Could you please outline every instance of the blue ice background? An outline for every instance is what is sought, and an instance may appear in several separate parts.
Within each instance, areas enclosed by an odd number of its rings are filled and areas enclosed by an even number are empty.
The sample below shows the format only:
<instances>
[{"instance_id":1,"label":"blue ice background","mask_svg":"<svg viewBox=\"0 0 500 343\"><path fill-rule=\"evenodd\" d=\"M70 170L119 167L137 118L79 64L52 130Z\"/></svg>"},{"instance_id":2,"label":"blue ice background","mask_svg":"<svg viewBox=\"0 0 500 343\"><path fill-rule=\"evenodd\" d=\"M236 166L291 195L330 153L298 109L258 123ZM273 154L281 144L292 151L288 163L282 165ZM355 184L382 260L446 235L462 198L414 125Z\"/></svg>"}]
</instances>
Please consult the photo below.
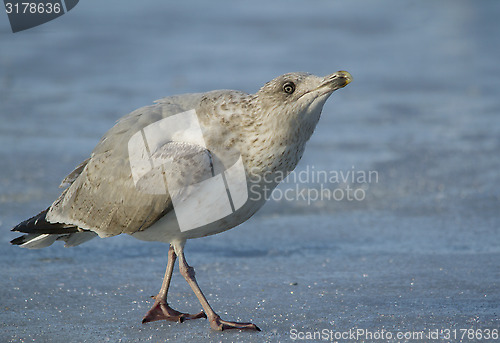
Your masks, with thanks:
<instances>
[{"instance_id":1,"label":"blue ice background","mask_svg":"<svg viewBox=\"0 0 500 343\"><path fill-rule=\"evenodd\" d=\"M63 17L33 29L12 35L5 13L0 19L0 342L63 342L208 341L282 342L291 340L290 331L348 330L353 328L397 332L451 329L499 329L500 325L500 66L500 2L496 1L230 1L107 1L85 0ZM284 72L306 71L322 76L342 68L352 73L354 82L331 97L298 169L378 171L379 181L365 185L365 201L272 201L249 222L223 234L187 242L187 260L196 268L198 280L214 308L226 319L254 321L263 332L211 332L205 320L182 323L157 322L144 325L139 323L162 282L167 249L163 244L141 242L125 236L95 240L70 250L58 244L43 250L31 251L10 246L12 226L47 207L59 195L58 182L89 154L102 135L121 116L166 95L228 88L254 92L265 82ZM176 272L170 297L173 308L199 312L200 305L183 279ZM288 182L279 189L296 186Z\"/></svg>"}]
</instances>

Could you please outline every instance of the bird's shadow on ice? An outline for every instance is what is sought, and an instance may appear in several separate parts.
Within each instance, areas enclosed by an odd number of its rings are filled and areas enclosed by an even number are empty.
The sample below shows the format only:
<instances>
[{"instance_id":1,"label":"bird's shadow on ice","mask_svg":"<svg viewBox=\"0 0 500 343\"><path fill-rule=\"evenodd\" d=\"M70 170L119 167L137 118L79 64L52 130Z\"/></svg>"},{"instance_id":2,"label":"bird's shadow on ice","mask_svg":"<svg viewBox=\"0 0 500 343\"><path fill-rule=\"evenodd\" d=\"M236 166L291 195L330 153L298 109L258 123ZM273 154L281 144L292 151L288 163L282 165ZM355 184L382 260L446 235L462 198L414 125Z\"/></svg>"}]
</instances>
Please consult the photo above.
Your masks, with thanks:
<instances>
[{"instance_id":1,"label":"bird's shadow on ice","mask_svg":"<svg viewBox=\"0 0 500 343\"><path fill-rule=\"evenodd\" d=\"M261 248L262 249L243 247L244 246L235 247L212 245L206 245L194 246L194 243L192 249L196 249L196 253L200 254L220 257L241 258L280 257L303 256L321 253L328 249L330 251L335 250L330 246L302 246L283 248L267 248L269 249Z\"/></svg>"}]
</instances>

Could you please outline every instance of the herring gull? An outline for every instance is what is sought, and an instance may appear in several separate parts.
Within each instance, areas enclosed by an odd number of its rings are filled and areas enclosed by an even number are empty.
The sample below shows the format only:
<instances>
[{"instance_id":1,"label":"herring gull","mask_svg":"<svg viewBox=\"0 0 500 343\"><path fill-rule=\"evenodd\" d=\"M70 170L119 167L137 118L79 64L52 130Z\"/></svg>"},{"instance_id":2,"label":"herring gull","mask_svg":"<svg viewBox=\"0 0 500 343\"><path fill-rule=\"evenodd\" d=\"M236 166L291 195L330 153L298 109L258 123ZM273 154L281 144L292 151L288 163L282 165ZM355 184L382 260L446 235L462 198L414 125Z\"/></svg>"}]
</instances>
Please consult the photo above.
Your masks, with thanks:
<instances>
[{"instance_id":1,"label":"herring gull","mask_svg":"<svg viewBox=\"0 0 500 343\"><path fill-rule=\"evenodd\" d=\"M76 246L97 236L108 237L125 233L142 240L164 242L170 244L166 271L161 288L152 307L144 317L143 323L158 320L182 321L190 319L207 318L213 330L238 329L261 330L254 324L222 320L215 312L198 286L193 268L185 261L184 250L185 240L216 234L235 227L250 218L266 201L266 194L295 168L318 122L324 103L334 91L347 85L353 79L348 72L340 71L321 78L304 72L284 74L270 81L254 94L230 90L172 96L156 101L153 105L140 108L121 118L103 137L90 156L63 180L61 187L67 186L57 200L46 210L14 227L13 231L25 233L10 243L27 248L43 248L59 240L65 241L65 246ZM182 313L171 308L166 301L175 262L179 258L179 271L191 287L204 310L196 314Z\"/></svg>"}]
</instances>

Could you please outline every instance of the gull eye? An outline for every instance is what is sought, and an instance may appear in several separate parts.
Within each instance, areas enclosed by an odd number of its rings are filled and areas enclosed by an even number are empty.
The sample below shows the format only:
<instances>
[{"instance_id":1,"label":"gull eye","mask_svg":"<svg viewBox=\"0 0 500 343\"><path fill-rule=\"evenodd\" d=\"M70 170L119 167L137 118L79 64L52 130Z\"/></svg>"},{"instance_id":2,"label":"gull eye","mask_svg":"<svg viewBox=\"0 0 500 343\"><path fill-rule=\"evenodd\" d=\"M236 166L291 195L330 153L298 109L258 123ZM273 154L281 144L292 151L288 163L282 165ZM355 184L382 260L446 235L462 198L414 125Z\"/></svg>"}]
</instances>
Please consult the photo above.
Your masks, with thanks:
<instances>
[{"instance_id":1,"label":"gull eye","mask_svg":"<svg viewBox=\"0 0 500 343\"><path fill-rule=\"evenodd\" d=\"M288 94L292 94L295 90L295 84L292 82L286 82L283 86L283 91Z\"/></svg>"}]
</instances>

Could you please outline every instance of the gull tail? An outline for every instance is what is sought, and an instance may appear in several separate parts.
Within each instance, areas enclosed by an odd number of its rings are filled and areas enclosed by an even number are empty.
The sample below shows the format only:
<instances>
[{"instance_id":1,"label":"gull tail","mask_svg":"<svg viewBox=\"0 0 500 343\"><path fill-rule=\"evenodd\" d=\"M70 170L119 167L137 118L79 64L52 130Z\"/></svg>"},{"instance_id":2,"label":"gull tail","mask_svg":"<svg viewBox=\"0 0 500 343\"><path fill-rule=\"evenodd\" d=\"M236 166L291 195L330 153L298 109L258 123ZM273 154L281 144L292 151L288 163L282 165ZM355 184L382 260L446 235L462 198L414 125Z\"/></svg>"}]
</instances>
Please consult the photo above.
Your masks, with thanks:
<instances>
[{"instance_id":1,"label":"gull tail","mask_svg":"<svg viewBox=\"0 0 500 343\"><path fill-rule=\"evenodd\" d=\"M11 231L25 233L27 234L16 238L10 242L11 244L21 246L19 247L34 249L43 248L49 246L57 240L62 240L66 242L65 247L75 246L83 243L97 236L97 234L91 231L83 230L75 226L61 223L51 223L46 220L46 215L49 209L48 209L39 213L39 214L16 225Z\"/></svg>"}]
</instances>

